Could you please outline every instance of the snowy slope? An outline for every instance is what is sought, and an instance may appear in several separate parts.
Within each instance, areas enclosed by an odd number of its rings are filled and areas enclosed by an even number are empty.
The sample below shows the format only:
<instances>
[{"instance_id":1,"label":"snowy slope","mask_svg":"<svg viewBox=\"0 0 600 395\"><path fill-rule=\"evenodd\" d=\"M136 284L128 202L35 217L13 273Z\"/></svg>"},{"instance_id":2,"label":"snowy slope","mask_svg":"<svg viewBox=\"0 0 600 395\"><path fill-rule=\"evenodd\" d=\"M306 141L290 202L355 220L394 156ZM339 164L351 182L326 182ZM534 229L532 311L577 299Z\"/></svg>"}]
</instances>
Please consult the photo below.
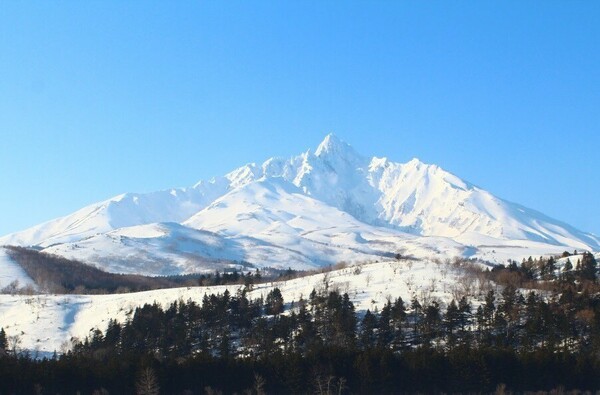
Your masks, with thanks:
<instances>
[{"instance_id":1,"label":"snowy slope","mask_svg":"<svg viewBox=\"0 0 600 395\"><path fill-rule=\"evenodd\" d=\"M0 247L0 289L5 287L14 281L18 281L18 288L29 286L35 287L35 283L25 272L20 265L13 261L5 249Z\"/></svg>"},{"instance_id":2,"label":"snowy slope","mask_svg":"<svg viewBox=\"0 0 600 395\"><path fill-rule=\"evenodd\" d=\"M307 268L341 261L374 260L396 252L422 257L462 255L498 262L573 249L600 251L599 239L535 211L501 199L434 165L428 165L414 159L406 163L397 163L384 158L367 158L333 135L328 135L316 149L289 159L272 158L259 165L247 164L217 179L199 182L192 187L145 194L125 194L85 208L73 214L0 239L0 244L34 245L53 253L90 262L111 271L152 274L184 273L228 265L233 261L246 261L258 266Z\"/></svg>"},{"instance_id":3,"label":"snowy slope","mask_svg":"<svg viewBox=\"0 0 600 395\"><path fill-rule=\"evenodd\" d=\"M145 194L126 193L84 208L70 215L44 223L29 229L0 238L0 245L35 245L46 247L55 244L80 240L86 237L124 227L147 224L158 222L181 222L208 204L227 188L221 183L214 181L207 183L201 183L192 188L186 189L175 189Z\"/></svg>"},{"instance_id":4,"label":"snowy slope","mask_svg":"<svg viewBox=\"0 0 600 395\"><path fill-rule=\"evenodd\" d=\"M238 261L252 262L254 266L302 269L333 264L341 261L350 262L384 259L398 252L420 258L443 257L464 255L464 246L447 238L425 238L407 234L395 229L368 225L359 221L351 215L304 194L301 189L278 177L264 178L241 186L217 200L182 224L162 223L123 228L89 237L76 242L59 244L46 248L45 252L94 263L107 271L125 273L160 274L191 273L205 270L213 271Z\"/></svg>"},{"instance_id":5,"label":"snowy slope","mask_svg":"<svg viewBox=\"0 0 600 395\"><path fill-rule=\"evenodd\" d=\"M498 198L490 193L464 181L434 165L426 165L416 159L404 164L374 159L371 164L370 176L373 182L382 193L378 203L381 207L380 218L412 233L427 235L441 235L453 238L466 244L478 244L479 236L492 237L504 240L531 240L556 245L580 246L578 248L598 250L598 238L577 230L566 224L552 219L538 212Z\"/></svg>"},{"instance_id":6,"label":"snowy slope","mask_svg":"<svg viewBox=\"0 0 600 395\"><path fill-rule=\"evenodd\" d=\"M227 288L233 295L239 290L239 285L206 287L187 287L134 293L107 295L44 295L22 296L0 295L0 321L9 336L21 335L23 349L49 352L60 351L69 344L72 337L83 339L95 328L105 330L111 317L123 323L130 317L136 307L156 302L165 307L177 300L193 300L200 304L204 295L223 293ZM469 294L475 306L482 301L488 289L485 280L482 284L476 277L472 282L460 281L461 272L450 265L427 260L417 261L401 260L355 265L329 272L286 281L279 281L257 285L247 296L253 299L264 297L276 286L280 289L286 303L302 298L306 300L313 289L322 290L327 282L328 289L337 289L348 294L359 313L368 310L380 310L388 299L400 297L407 303L415 296L421 301L437 299L445 309L447 303L469 287ZM582 257L578 255L569 257L573 263ZM559 269L565 263L565 258L558 261ZM595 257L600 260L600 253Z\"/></svg>"},{"instance_id":7,"label":"snowy slope","mask_svg":"<svg viewBox=\"0 0 600 395\"><path fill-rule=\"evenodd\" d=\"M395 248L383 249L375 243L368 242L383 237L395 236L399 238L406 237L401 233L391 229L377 228L362 223L352 216L305 194L300 189L281 178L271 177L258 180L237 189L219 199L183 224L196 229L205 229L225 235L239 237L240 235L259 239L270 244L284 246L307 257L307 261L322 264L334 263L341 260L366 259L370 256L380 256L393 253Z\"/></svg>"},{"instance_id":8,"label":"snowy slope","mask_svg":"<svg viewBox=\"0 0 600 395\"><path fill-rule=\"evenodd\" d=\"M240 285L180 288L124 294L106 295L46 295L20 296L0 295L0 321L9 336L20 335L22 339L21 348L50 352L59 351L74 337L84 339L95 327L105 331L110 318L123 322L130 318L134 308L155 301L165 307L177 300L194 300L200 304L204 295L222 293L227 289L234 295ZM404 262L389 261L345 268L324 274L319 274L297 279L257 285L247 296L252 299L264 297L275 287L279 287L286 302L297 301L301 298L307 299L313 289L323 289L326 282L329 288L348 293L358 311L381 309L388 299L402 298L407 302L415 295L421 300L436 298L444 303L452 299L459 274L449 267L426 261L408 263Z\"/></svg>"},{"instance_id":9,"label":"snowy slope","mask_svg":"<svg viewBox=\"0 0 600 395\"><path fill-rule=\"evenodd\" d=\"M226 268L240 266L232 261L244 261L244 249L236 243L211 232L191 229L169 221L168 223L155 223L122 228L88 237L75 242L56 244L44 249L45 252L93 264L106 271L119 273L153 275L164 275L221 270Z\"/></svg>"}]
</instances>

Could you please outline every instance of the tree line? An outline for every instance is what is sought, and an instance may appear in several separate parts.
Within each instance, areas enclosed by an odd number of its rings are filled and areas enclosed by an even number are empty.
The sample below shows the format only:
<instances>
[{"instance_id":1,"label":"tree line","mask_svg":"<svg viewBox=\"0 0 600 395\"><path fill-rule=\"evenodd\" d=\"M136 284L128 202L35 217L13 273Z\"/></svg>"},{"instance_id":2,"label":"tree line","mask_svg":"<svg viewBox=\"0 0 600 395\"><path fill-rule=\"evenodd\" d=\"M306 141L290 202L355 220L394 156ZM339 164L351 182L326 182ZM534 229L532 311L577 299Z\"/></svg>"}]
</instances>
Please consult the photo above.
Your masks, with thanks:
<instances>
[{"instance_id":1,"label":"tree line","mask_svg":"<svg viewBox=\"0 0 600 395\"><path fill-rule=\"evenodd\" d=\"M205 286L235 284L243 284L249 286L256 283L276 279L298 273L290 269L286 270L268 269L261 272L257 269L245 273L234 269L228 272L202 273L181 275L159 276L151 276L110 273L88 264L28 248L16 246L5 246L8 253L24 270L40 289L46 292L64 294L74 293L79 294L98 294L136 292L158 289L186 286ZM14 281L3 288L0 292L13 294L22 293L31 294L36 292L32 286L20 287L18 281ZM242 262L241 266L248 265Z\"/></svg>"}]
</instances>

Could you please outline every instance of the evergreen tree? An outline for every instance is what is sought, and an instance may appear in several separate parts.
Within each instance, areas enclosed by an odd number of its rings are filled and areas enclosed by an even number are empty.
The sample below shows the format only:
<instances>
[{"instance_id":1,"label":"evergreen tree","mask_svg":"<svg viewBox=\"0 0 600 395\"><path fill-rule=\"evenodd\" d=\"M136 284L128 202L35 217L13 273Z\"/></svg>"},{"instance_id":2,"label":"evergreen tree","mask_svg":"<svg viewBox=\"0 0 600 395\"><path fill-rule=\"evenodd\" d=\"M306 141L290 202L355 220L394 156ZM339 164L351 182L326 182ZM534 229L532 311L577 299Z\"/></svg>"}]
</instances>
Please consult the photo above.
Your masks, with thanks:
<instances>
[{"instance_id":1,"label":"evergreen tree","mask_svg":"<svg viewBox=\"0 0 600 395\"><path fill-rule=\"evenodd\" d=\"M317 329L312 316L308 310L305 301L301 300L299 303L300 307L297 316L297 333L294 339L294 348L301 353L305 353L312 349L316 348L320 342L320 337L318 336Z\"/></svg>"},{"instance_id":2,"label":"evergreen tree","mask_svg":"<svg viewBox=\"0 0 600 395\"><path fill-rule=\"evenodd\" d=\"M538 310L539 304L539 299L535 292L532 291L528 293L525 304L525 330L523 339L523 343L526 347L531 349L538 341L541 328L541 317Z\"/></svg>"},{"instance_id":3,"label":"evergreen tree","mask_svg":"<svg viewBox=\"0 0 600 395\"><path fill-rule=\"evenodd\" d=\"M567 283L571 283L574 281L573 266L569 258L568 257L563 267L561 278L562 281Z\"/></svg>"},{"instance_id":4,"label":"evergreen tree","mask_svg":"<svg viewBox=\"0 0 600 395\"><path fill-rule=\"evenodd\" d=\"M228 359L231 355L231 340L229 335L227 332L223 332L220 337L219 344L219 354L220 358L224 359Z\"/></svg>"},{"instance_id":5,"label":"evergreen tree","mask_svg":"<svg viewBox=\"0 0 600 395\"><path fill-rule=\"evenodd\" d=\"M456 344L457 337L454 332L459 328L460 324L460 314L459 309L454 299L453 299L448 306L444 319L444 325L446 332L447 341L449 346L452 347Z\"/></svg>"},{"instance_id":6,"label":"evergreen tree","mask_svg":"<svg viewBox=\"0 0 600 395\"><path fill-rule=\"evenodd\" d=\"M373 314L368 309L361 322L359 339L360 345L363 350L367 350L373 348L376 343L376 338L375 331L377 324L377 320Z\"/></svg>"},{"instance_id":7,"label":"evergreen tree","mask_svg":"<svg viewBox=\"0 0 600 395\"><path fill-rule=\"evenodd\" d=\"M425 337L429 340L432 340L437 337L440 329L441 321L441 314L440 307L437 301L433 300L425 309L424 316Z\"/></svg>"},{"instance_id":8,"label":"evergreen tree","mask_svg":"<svg viewBox=\"0 0 600 395\"><path fill-rule=\"evenodd\" d=\"M421 319L422 307L416 296L411 300L411 305L412 313L411 313L413 324L413 342L414 344L418 343L419 333L419 326Z\"/></svg>"},{"instance_id":9,"label":"evergreen tree","mask_svg":"<svg viewBox=\"0 0 600 395\"><path fill-rule=\"evenodd\" d=\"M0 355L4 355L6 352L8 348L8 339L5 331L4 328L0 328Z\"/></svg>"},{"instance_id":10,"label":"evergreen tree","mask_svg":"<svg viewBox=\"0 0 600 395\"><path fill-rule=\"evenodd\" d=\"M342 325L342 341L344 346L352 349L355 345L357 321L354 306L350 299L348 294L344 293L342 297L341 319Z\"/></svg>"},{"instance_id":11,"label":"evergreen tree","mask_svg":"<svg viewBox=\"0 0 600 395\"><path fill-rule=\"evenodd\" d=\"M491 327L494 317L494 313L496 309L495 304L495 294L493 290L490 290L486 295L484 304L483 309L485 324L488 328Z\"/></svg>"},{"instance_id":12,"label":"evergreen tree","mask_svg":"<svg viewBox=\"0 0 600 395\"><path fill-rule=\"evenodd\" d=\"M553 256L549 257L545 264L545 274L547 279L551 280L555 279L556 263L556 262Z\"/></svg>"},{"instance_id":13,"label":"evergreen tree","mask_svg":"<svg viewBox=\"0 0 600 395\"><path fill-rule=\"evenodd\" d=\"M563 268L563 271L566 272L571 271L573 268L573 266L569 258L568 257Z\"/></svg>"},{"instance_id":14,"label":"evergreen tree","mask_svg":"<svg viewBox=\"0 0 600 395\"><path fill-rule=\"evenodd\" d=\"M535 264L531 256L526 260L524 259L521 266L523 272L528 279L533 279L535 276Z\"/></svg>"},{"instance_id":15,"label":"evergreen tree","mask_svg":"<svg viewBox=\"0 0 600 395\"><path fill-rule=\"evenodd\" d=\"M593 255L589 252L585 252L582 257L580 265L581 265L581 278L587 280L592 281L596 281L597 271L597 263Z\"/></svg>"},{"instance_id":16,"label":"evergreen tree","mask_svg":"<svg viewBox=\"0 0 600 395\"><path fill-rule=\"evenodd\" d=\"M391 300L387 300L380 313L377 327L378 327L377 337L378 339L378 345L383 348L388 348L391 344L393 340L392 315L392 305L390 301Z\"/></svg>"},{"instance_id":17,"label":"evergreen tree","mask_svg":"<svg viewBox=\"0 0 600 395\"><path fill-rule=\"evenodd\" d=\"M540 257L540 259L536 261L539 273L539 277L542 279L546 276L547 272L547 264L546 260L542 257Z\"/></svg>"},{"instance_id":18,"label":"evergreen tree","mask_svg":"<svg viewBox=\"0 0 600 395\"><path fill-rule=\"evenodd\" d=\"M495 325L497 331L503 332L502 337L505 345L513 344L516 340L517 334L516 332L519 325L519 319L520 305L519 301L522 296L513 285L508 285L503 290L501 294L502 296L502 302L498 305L497 312L498 316Z\"/></svg>"},{"instance_id":19,"label":"evergreen tree","mask_svg":"<svg viewBox=\"0 0 600 395\"><path fill-rule=\"evenodd\" d=\"M480 344L483 344L484 334L487 328L487 325L484 310L482 305L480 305L477 309L475 314L475 318L477 326L477 337Z\"/></svg>"},{"instance_id":20,"label":"evergreen tree","mask_svg":"<svg viewBox=\"0 0 600 395\"><path fill-rule=\"evenodd\" d=\"M403 301L400 297L395 300L390 312L390 325L392 333L392 349L397 350L401 348L404 341L404 332L403 327L407 317L406 308Z\"/></svg>"},{"instance_id":21,"label":"evergreen tree","mask_svg":"<svg viewBox=\"0 0 600 395\"><path fill-rule=\"evenodd\" d=\"M459 318L460 336L463 342L468 342L468 336L469 332L467 328L471 323L472 315L472 307L470 303L464 295L460 300L458 306L459 314Z\"/></svg>"},{"instance_id":22,"label":"evergreen tree","mask_svg":"<svg viewBox=\"0 0 600 395\"><path fill-rule=\"evenodd\" d=\"M106 344L114 348L118 343L121 333L121 326L115 319L110 319L108 325L105 336L105 340Z\"/></svg>"},{"instance_id":23,"label":"evergreen tree","mask_svg":"<svg viewBox=\"0 0 600 395\"><path fill-rule=\"evenodd\" d=\"M265 302L265 306L267 314L272 315L276 315L282 313L284 310L284 301L283 297L279 288L275 288L268 293Z\"/></svg>"}]
</instances>

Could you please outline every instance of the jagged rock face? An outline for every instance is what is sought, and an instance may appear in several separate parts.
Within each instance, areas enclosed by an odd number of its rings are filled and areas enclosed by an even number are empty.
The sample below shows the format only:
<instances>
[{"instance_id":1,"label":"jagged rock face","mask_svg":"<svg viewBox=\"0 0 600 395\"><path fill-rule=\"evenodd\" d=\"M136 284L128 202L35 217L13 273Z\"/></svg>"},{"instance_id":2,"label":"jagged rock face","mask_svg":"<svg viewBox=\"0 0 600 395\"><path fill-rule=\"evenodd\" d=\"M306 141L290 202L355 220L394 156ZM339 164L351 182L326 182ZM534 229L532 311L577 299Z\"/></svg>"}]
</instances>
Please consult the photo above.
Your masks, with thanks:
<instances>
[{"instance_id":1,"label":"jagged rock face","mask_svg":"<svg viewBox=\"0 0 600 395\"><path fill-rule=\"evenodd\" d=\"M530 209L502 200L440 168L414 159L406 163L397 163L384 158L365 158L350 146L330 133L316 149L289 159L272 158L259 165L254 163L243 166L221 177L199 182L192 187L144 194L127 193L82 209L70 215L0 238L0 244L32 245L60 255L85 260L114 271L154 274L182 273L211 269L211 265L224 260L245 260L257 265L301 268L333 263L342 260L372 259L400 251L419 256L474 256L493 261L570 249L600 251L599 239Z\"/></svg>"}]
</instances>

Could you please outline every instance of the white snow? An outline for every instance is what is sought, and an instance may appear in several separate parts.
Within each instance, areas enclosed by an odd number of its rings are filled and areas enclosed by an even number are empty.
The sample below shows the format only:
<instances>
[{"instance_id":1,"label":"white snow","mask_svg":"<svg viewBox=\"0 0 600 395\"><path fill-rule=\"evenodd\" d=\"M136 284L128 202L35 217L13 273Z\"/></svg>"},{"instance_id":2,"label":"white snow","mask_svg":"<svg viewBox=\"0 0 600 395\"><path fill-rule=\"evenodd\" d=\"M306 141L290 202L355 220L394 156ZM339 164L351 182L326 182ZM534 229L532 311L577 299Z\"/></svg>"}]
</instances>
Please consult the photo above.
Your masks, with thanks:
<instances>
[{"instance_id":1,"label":"white snow","mask_svg":"<svg viewBox=\"0 0 600 395\"><path fill-rule=\"evenodd\" d=\"M221 177L199 182L191 188L173 189L145 194L125 194L84 208L70 215L0 238L0 244L35 245L49 252L85 261L115 272L154 274L171 274L210 270L229 261L246 261L258 266L308 268L338 262L380 258L397 252L423 257L440 257L467 256L502 263L509 259L560 253L565 250L600 251L599 239L535 211L501 199L434 165L425 164L415 158L406 163L397 163L385 158L366 158L331 133L313 152L309 150L291 159L271 158L261 164L249 163Z\"/></svg>"}]
</instances>

